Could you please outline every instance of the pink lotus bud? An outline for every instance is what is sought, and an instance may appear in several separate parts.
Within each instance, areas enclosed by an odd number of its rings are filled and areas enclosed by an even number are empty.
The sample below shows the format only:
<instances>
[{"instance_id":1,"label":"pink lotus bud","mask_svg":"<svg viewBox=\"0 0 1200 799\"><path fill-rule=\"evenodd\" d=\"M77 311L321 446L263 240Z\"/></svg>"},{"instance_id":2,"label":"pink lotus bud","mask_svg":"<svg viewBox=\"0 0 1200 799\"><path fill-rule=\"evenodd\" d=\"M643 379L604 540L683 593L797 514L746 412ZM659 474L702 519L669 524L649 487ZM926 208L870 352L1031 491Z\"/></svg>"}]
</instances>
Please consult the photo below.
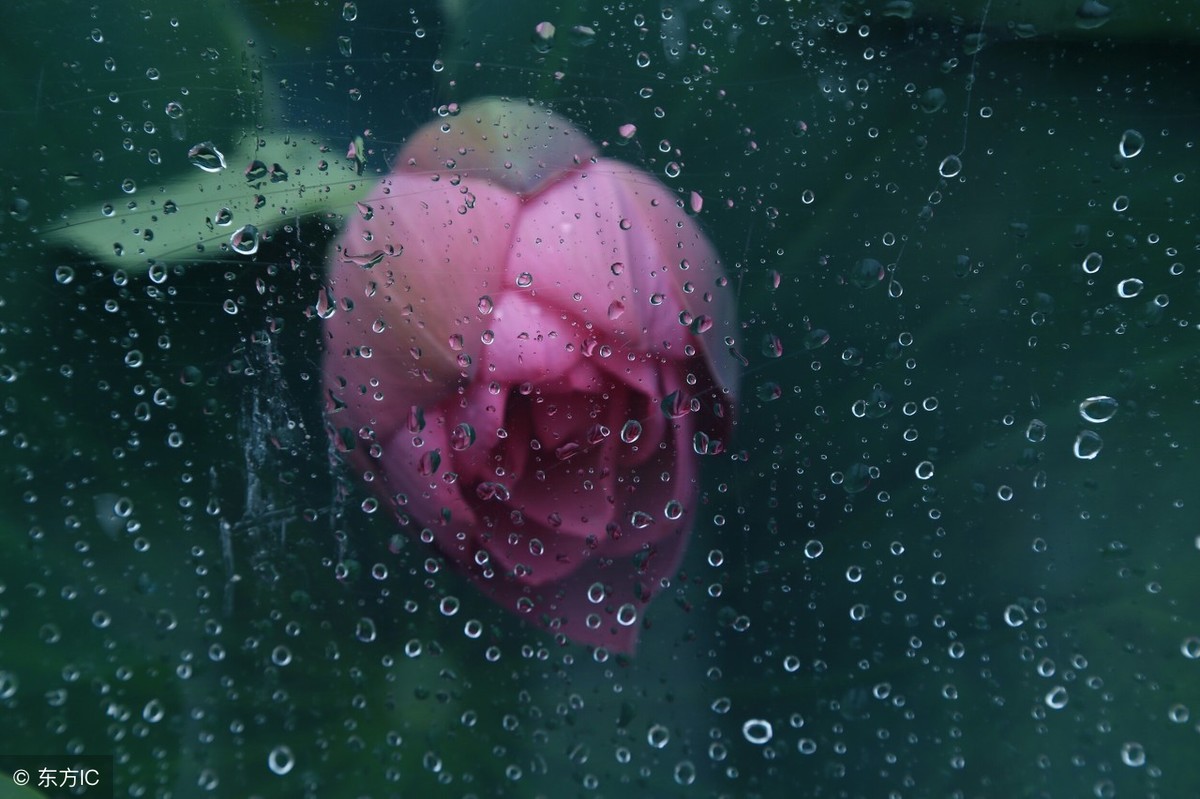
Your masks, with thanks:
<instances>
[{"instance_id":1,"label":"pink lotus bud","mask_svg":"<svg viewBox=\"0 0 1200 799\"><path fill-rule=\"evenodd\" d=\"M691 527L704 513L698 505L699 456L721 452L731 431L738 367L730 351L736 325L733 297L715 252L675 195L642 170L600 156L595 145L567 120L529 103L491 99L466 104L458 116L430 124L413 134L391 173L364 201L373 214L350 214L332 257L331 291L354 306L328 319L325 368L331 424L342 441L358 441L349 458L383 499L403 498L395 511L412 529L428 528L439 551L500 605L577 642L632 652L646 604L678 568Z\"/></svg>"}]
</instances>

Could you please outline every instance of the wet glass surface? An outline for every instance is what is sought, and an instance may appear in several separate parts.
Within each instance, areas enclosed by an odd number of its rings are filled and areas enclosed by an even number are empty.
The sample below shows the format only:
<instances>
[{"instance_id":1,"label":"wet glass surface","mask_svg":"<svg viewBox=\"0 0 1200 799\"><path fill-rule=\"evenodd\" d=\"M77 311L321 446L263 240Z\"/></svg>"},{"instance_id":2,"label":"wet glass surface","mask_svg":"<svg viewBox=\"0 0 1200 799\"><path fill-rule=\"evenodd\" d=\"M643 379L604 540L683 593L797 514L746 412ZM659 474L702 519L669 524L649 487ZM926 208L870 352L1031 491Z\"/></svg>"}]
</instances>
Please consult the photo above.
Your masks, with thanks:
<instances>
[{"instance_id":1,"label":"wet glass surface","mask_svg":"<svg viewBox=\"0 0 1200 799\"><path fill-rule=\"evenodd\" d=\"M117 796L795 796L1159 796L1195 795L1200 673L1200 531L1194 494L1198 300L1196 68L1200 14L1189 2L1042 4L959 2L509 4L342 2L46 6L17 0L2 34L8 74L0 89L0 541L0 747L4 754L113 754Z\"/></svg>"}]
</instances>

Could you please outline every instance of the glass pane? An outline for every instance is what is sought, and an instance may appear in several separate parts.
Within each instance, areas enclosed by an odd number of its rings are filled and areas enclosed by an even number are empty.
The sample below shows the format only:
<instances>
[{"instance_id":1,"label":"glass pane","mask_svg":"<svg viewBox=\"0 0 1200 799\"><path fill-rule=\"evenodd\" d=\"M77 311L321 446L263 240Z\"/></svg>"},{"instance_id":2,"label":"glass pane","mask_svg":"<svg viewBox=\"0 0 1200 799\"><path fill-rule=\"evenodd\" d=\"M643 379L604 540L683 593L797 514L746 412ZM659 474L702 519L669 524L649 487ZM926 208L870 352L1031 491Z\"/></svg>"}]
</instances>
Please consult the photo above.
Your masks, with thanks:
<instances>
[{"instance_id":1,"label":"glass pane","mask_svg":"<svg viewBox=\"0 0 1200 799\"><path fill-rule=\"evenodd\" d=\"M1069 6L946 2L415 3L351 2L60 4L15 0L2 34L9 74L0 89L0 403L4 558L0 558L0 754L28 755L32 795L58 796L34 768L38 757L110 755L115 796L710 796L1193 796L1200 787L1193 761L1200 705L1200 523L1192 493L1198 308L1196 65L1200 13L1182 0Z\"/></svg>"}]
</instances>

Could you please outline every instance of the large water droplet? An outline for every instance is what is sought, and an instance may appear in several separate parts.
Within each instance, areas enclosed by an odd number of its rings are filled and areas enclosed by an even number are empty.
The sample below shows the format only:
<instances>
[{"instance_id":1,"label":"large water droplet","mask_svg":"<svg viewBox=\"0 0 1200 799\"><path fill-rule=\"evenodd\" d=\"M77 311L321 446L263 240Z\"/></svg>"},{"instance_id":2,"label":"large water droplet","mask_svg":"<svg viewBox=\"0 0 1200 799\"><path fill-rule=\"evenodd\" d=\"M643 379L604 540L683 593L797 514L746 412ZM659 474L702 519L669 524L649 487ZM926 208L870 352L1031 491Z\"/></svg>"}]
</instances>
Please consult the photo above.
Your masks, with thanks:
<instances>
[{"instance_id":1,"label":"large water droplet","mask_svg":"<svg viewBox=\"0 0 1200 799\"><path fill-rule=\"evenodd\" d=\"M1139 295L1144 287L1144 282L1137 278L1127 278L1119 282L1117 286L1117 292L1118 296L1124 299L1133 298Z\"/></svg>"},{"instance_id":2,"label":"large water droplet","mask_svg":"<svg viewBox=\"0 0 1200 799\"><path fill-rule=\"evenodd\" d=\"M451 431L450 438L450 447L456 451L463 451L470 447L475 441L475 430L470 424L464 423L460 423Z\"/></svg>"},{"instance_id":3,"label":"large water droplet","mask_svg":"<svg viewBox=\"0 0 1200 799\"><path fill-rule=\"evenodd\" d=\"M1137 130L1130 129L1123 132L1119 142L1118 149L1121 156L1128 159L1133 158L1140 154L1144 146L1145 142L1144 136Z\"/></svg>"},{"instance_id":4,"label":"large water droplet","mask_svg":"<svg viewBox=\"0 0 1200 799\"><path fill-rule=\"evenodd\" d=\"M209 140L192 146L188 151L187 157L190 163L206 172L213 173L219 172L226 167L226 160L222 152Z\"/></svg>"},{"instance_id":5,"label":"large water droplet","mask_svg":"<svg viewBox=\"0 0 1200 799\"><path fill-rule=\"evenodd\" d=\"M1087 398L1079 404L1079 414L1085 421L1098 424L1106 422L1114 416L1119 408L1117 400L1109 396L1102 395Z\"/></svg>"},{"instance_id":6,"label":"large water droplet","mask_svg":"<svg viewBox=\"0 0 1200 799\"><path fill-rule=\"evenodd\" d=\"M1095 459L1098 455L1102 448L1103 442L1100 436L1092 430L1084 430L1077 435L1073 447L1074 456L1082 460L1088 460Z\"/></svg>"},{"instance_id":7,"label":"large water droplet","mask_svg":"<svg viewBox=\"0 0 1200 799\"><path fill-rule=\"evenodd\" d=\"M243 226L233 233L230 238L230 245L234 252L243 255L253 255L258 251L259 245L259 240L258 229L253 225L248 224Z\"/></svg>"},{"instance_id":8,"label":"large water droplet","mask_svg":"<svg viewBox=\"0 0 1200 799\"><path fill-rule=\"evenodd\" d=\"M859 261L851 272L850 279L851 283L859 288L872 288L885 278L885 269L882 263L872 258L866 258Z\"/></svg>"}]
</instances>

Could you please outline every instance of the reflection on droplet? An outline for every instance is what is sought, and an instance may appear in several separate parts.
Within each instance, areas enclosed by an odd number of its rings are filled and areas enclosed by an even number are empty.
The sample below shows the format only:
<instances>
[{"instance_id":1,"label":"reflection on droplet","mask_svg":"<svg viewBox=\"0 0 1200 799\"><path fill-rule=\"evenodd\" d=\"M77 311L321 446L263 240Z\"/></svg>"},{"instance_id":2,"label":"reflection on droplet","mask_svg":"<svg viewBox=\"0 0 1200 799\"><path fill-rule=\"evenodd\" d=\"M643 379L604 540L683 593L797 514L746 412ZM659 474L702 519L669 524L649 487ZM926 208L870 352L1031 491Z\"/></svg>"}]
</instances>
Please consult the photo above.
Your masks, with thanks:
<instances>
[{"instance_id":1,"label":"reflection on droplet","mask_svg":"<svg viewBox=\"0 0 1200 799\"><path fill-rule=\"evenodd\" d=\"M476 434L474 428L469 424L464 422L459 424L451 431L450 438L450 447L456 451L463 451L470 447L475 441Z\"/></svg>"},{"instance_id":2,"label":"reflection on droplet","mask_svg":"<svg viewBox=\"0 0 1200 799\"><path fill-rule=\"evenodd\" d=\"M418 462L418 472L423 476L429 476L434 474L439 468L441 459L440 454L437 450L424 452Z\"/></svg>"},{"instance_id":3,"label":"reflection on droplet","mask_svg":"<svg viewBox=\"0 0 1200 799\"><path fill-rule=\"evenodd\" d=\"M258 251L259 245L259 237L257 228L253 225L248 224L243 226L233 233L230 238L230 245L234 252L243 255L253 255Z\"/></svg>"},{"instance_id":4,"label":"reflection on droplet","mask_svg":"<svg viewBox=\"0 0 1200 799\"><path fill-rule=\"evenodd\" d=\"M1098 424L1106 422L1113 418L1118 409L1118 401L1111 397L1102 395L1087 398L1080 403L1079 408L1080 415L1085 421Z\"/></svg>"},{"instance_id":5,"label":"reflection on droplet","mask_svg":"<svg viewBox=\"0 0 1200 799\"><path fill-rule=\"evenodd\" d=\"M1086 0L1076 9L1075 18L1076 27L1083 29L1092 29L1097 28L1106 23L1112 15L1112 8L1096 0Z\"/></svg>"},{"instance_id":6,"label":"reflection on droplet","mask_svg":"<svg viewBox=\"0 0 1200 799\"><path fill-rule=\"evenodd\" d=\"M1096 458L1101 450L1103 445L1103 441L1099 435L1093 431L1089 430L1084 430L1077 435L1073 447L1074 456L1082 460L1090 460Z\"/></svg>"},{"instance_id":7,"label":"reflection on droplet","mask_svg":"<svg viewBox=\"0 0 1200 799\"><path fill-rule=\"evenodd\" d=\"M816 329L809 332L805 337L804 342L804 346L806 350L815 350L825 345L830 339L830 335L827 330L820 329Z\"/></svg>"},{"instance_id":8,"label":"reflection on droplet","mask_svg":"<svg viewBox=\"0 0 1200 799\"><path fill-rule=\"evenodd\" d=\"M858 261L851 274L850 279L852 284L859 288L871 288L885 278L885 269L882 263L872 258L866 258Z\"/></svg>"},{"instance_id":9,"label":"reflection on droplet","mask_svg":"<svg viewBox=\"0 0 1200 799\"><path fill-rule=\"evenodd\" d=\"M187 156L190 163L206 172L213 173L219 172L226 167L226 161L222 152L209 140L192 146L188 151Z\"/></svg>"}]
</instances>

